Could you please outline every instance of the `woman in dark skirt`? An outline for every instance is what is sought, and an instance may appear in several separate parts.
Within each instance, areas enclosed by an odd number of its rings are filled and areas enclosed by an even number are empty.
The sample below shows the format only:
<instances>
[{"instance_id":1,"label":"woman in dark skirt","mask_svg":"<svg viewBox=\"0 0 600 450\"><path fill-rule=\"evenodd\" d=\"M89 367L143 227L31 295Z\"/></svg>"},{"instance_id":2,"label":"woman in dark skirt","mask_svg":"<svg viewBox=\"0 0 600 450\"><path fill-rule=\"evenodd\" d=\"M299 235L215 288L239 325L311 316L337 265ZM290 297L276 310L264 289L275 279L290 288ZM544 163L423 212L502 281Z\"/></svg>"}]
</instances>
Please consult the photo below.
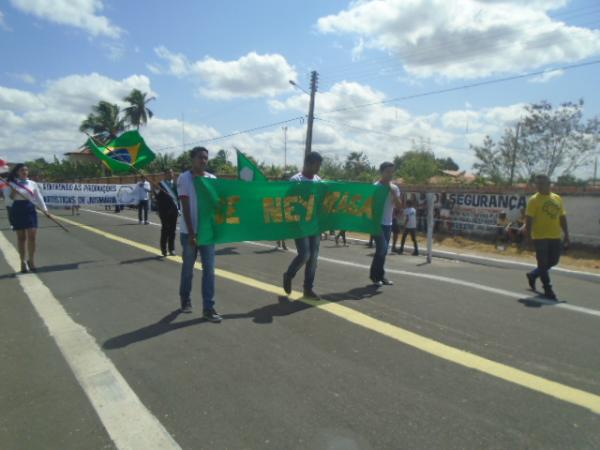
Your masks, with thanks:
<instances>
[{"instance_id":1,"label":"woman in dark skirt","mask_svg":"<svg viewBox=\"0 0 600 450\"><path fill-rule=\"evenodd\" d=\"M36 270L34 259L36 247L36 237L38 224L36 206L42 210L49 217L50 217L42 195L37 183L28 179L28 168L23 164L17 164L11 171L8 178L8 186L5 190L5 195L11 198L13 202L11 210L13 222L13 229L16 231L18 240L18 247L21 263L21 272L25 273ZM27 259L26 256L26 247L27 249Z\"/></svg>"}]
</instances>

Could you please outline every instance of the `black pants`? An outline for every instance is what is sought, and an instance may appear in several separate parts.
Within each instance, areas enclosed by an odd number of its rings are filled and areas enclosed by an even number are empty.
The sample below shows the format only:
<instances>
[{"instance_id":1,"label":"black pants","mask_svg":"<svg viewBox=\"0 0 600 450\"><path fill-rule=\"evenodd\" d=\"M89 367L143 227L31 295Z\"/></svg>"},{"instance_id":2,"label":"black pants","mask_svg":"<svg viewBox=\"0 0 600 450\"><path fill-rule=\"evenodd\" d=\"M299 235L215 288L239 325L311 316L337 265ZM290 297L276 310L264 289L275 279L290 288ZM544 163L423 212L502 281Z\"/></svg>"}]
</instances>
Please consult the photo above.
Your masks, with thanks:
<instances>
[{"instance_id":1,"label":"black pants","mask_svg":"<svg viewBox=\"0 0 600 450\"><path fill-rule=\"evenodd\" d=\"M10 206L8 206L6 207L8 215L8 220L11 227L15 226L14 225L13 222L12 211L12 207Z\"/></svg>"},{"instance_id":2,"label":"black pants","mask_svg":"<svg viewBox=\"0 0 600 450\"><path fill-rule=\"evenodd\" d=\"M140 200L138 204L138 219L141 223L142 219L142 212L143 210L144 219L143 217L144 222L148 222L148 200Z\"/></svg>"},{"instance_id":3,"label":"black pants","mask_svg":"<svg viewBox=\"0 0 600 450\"><path fill-rule=\"evenodd\" d=\"M537 278L539 276L544 287L545 288L550 288L551 286L549 274L549 270L559 262L561 247L561 239L534 239L534 247L535 247L537 263L537 268L532 271L530 274Z\"/></svg>"},{"instance_id":4,"label":"black pants","mask_svg":"<svg viewBox=\"0 0 600 450\"><path fill-rule=\"evenodd\" d=\"M167 247L169 252L173 252L174 250L176 232L176 228L178 217L178 213L172 214L158 214L161 221L161 226L160 247L163 254L167 252Z\"/></svg>"},{"instance_id":5,"label":"black pants","mask_svg":"<svg viewBox=\"0 0 600 450\"><path fill-rule=\"evenodd\" d=\"M415 229L411 229L405 228L402 235L401 241L400 252L404 251L404 247L407 235L411 234L410 235L413 243L414 249L413 253L418 255L418 244L416 238L416 231Z\"/></svg>"}]
</instances>

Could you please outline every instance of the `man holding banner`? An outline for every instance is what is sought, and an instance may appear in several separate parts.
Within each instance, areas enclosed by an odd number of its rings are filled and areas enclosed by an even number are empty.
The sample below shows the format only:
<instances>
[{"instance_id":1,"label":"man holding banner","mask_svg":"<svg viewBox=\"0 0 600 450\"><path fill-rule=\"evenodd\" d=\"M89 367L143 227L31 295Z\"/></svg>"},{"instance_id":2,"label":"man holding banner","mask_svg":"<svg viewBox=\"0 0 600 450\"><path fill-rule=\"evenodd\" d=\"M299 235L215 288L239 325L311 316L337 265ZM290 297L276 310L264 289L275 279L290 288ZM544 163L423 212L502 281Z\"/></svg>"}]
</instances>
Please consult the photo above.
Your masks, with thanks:
<instances>
[{"instance_id":1,"label":"man holding banner","mask_svg":"<svg viewBox=\"0 0 600 450\"><path fill-rule=\"evenodd\" d=\"M321 298L313 290L315 276L317 268L320 240L320 234L296 238L295 240L297 255L293 260L286 271L283 276L283 287L287 295L291 294L293 278L303 265L306 265L304 283L304 297L309 299L318 300ZM318 174L322 161L322 156L316 152L311 152L305 158L303 171L291 177L290 181L305 182L318 182L322 181Z\"/></svg>"},{"instance_id":2,"label":"man holding banner","mask_svg":"<svg viewBox=\"0 0 600 450\"><path fill-rule=\"evenodd\" d=\"M197 239L198 217L198 200L194 181L195 177L216 178L215 176L205 171L208 163L208 150L203 147L194 147L190 152L192 168L180 175L177 181L177 190L181 204L183 219L180 225L180 238L183 260L180 283L180 289L181 313L192 313L191 295L194 265L199 251L202 264L202 282L203 316L206 320L217 323L223 319L217 313L214 308L215 280L215 244L198 245Z\"/></svg>"},{"instance_id":3,"label":"man holding banner","mask_svg":"<svg viewBox=\"0 0 600 450\"><path fill-rule=\"evenodd\" d=\"M393 218L393 212L394 208L402 209L402 205L400 199L400 190L392 181L394 175L395 167L393 163L389 162L383 162L380 166L381 179L374 184L389 187L390 190L384 206L383 215L381 219L381 225L382 233L374 237L376 248L370 270L370 278L377 286L386 285L392 285L393 283L385 277L385 261L388 250L391 233Z\"/></svg>"}]
</instances>

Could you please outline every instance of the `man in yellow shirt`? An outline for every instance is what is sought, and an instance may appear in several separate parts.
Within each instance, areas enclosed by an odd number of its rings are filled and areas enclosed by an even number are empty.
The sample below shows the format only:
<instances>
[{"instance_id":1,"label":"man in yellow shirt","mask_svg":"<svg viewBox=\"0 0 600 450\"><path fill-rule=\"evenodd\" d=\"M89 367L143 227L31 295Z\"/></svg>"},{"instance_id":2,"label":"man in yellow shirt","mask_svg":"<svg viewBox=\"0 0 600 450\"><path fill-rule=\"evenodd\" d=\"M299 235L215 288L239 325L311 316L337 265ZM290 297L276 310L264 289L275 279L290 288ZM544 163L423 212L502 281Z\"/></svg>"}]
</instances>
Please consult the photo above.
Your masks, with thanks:
<instances>
[{"instance_id":1,"label":"man in yellow shirt","mask_svg":"<svg viewBox=\"0 0 600 450\"><path fill-rule=\"evenodd\" d=\"M550 191L550 178L545 175L537 175L535 179L537 191L528 201L526 213L526 236L533 241L536 253L537 268L525 275L532 290L536 290L535 284L538 277L542 280L545 298L556 300L556 296L550 283L549 270L559 262L561 247L561 237L563 237L565 248L570 243L566 215L561 197Z\"/></svg>"}]
</instances>

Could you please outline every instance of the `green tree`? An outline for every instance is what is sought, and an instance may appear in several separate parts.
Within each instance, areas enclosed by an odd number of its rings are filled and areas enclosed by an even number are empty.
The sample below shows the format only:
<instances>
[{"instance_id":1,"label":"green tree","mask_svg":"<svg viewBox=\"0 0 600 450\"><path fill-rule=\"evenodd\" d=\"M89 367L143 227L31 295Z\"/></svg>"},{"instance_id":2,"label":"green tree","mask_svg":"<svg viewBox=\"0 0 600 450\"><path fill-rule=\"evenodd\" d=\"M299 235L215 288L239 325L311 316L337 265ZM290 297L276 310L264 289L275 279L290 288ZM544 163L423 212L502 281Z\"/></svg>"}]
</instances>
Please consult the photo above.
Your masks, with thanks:
<instances>
[{"instance_id":1,"label":"green tree","mask_svg":"<svg viewBox=\"0 0 600 450\"><path fill-rule=\"evenodd\" d=\"M215 174L232 174L236 173L236 169L233 165L229 160L229 154L226 150L220 149L217 153L213 158L209 159L208 167L208 171Z\"/></svg>"},{"instance_id":2,"label":"green tree","mask_svg":"<svg viewBox=\"0 0 600 450\"><path fill-rule=\"evenodd\" d=\"M397 174L409 183L427 183L430 178L438 174L440 169L433 153L426 150L412 150L405 153L395 161L398 165Z\"/></svg>"},{"instance_id":3,"label":"green tree","mask_svg":"<svg viewBox=\"0 0 600 450\"><path fill-rule=\"evenodd\" d=\"M169 169L177 170L176 159L173 154L169 153L157 153L155 158L145 169L146 172L151 173L158 173L163 172Z\"/></svg>"},{"instance_id":4,"label":"green tree","mask_svg":"<svg viewBox=\"0 0 600 450\"><path fill-rule=\"evenodd\" d=\"M589 162L600 140L600 119L596 117L587 120L583 120L583 100L576 103L570 102L564 103L555 108L547 100L529 105L525 108L526 114L515 129L507 128L496 145L488 135L481 146L471 146L477 159L473 167L483 176L488 176L494 181L510 183L514 179L529 179L532 175L542 173L552 177L556 175L570 175L578 168Z\"/></svg>"},{"instance_id":5,"label":"green tree","mask_svg":"<svg viewBox=\"0 0 600 450\"><path fill-rule=\"evenodd\" d=\"M150 101L155 100L155 97L147 97L148 94L137 89L133 89L129 95L124 98L124 101L128 102L130 106L126 107L123 111L125 121L137 129L139 129L141 125L146 125L149 119L153 117L153 112L146 106Z\"/></svg>"},{"instance_id":6,"label":"green tree","mask_svg":"<svg viewBox=\"0 0 600 450\"><path fill-rule=\"evenodd\" d=\"M372 181L376 176L376 169L371 165L367 156L364 152L351 152L347 157L344 164L344 178L355 181L363 181L367 182Z\"/></svg>"},{"instance_id":7,"label":"green tree","mask_svg":"<svg viewBox=\"0 0 600 450\"><path fill-rule=\"evenodd\" d=\"M321 166L320 175L324 178L330 180L341 180L346 179L346 175L344 169L344 165L340 162L338 158L333 158L324 156L323 161Z\"/></svg>"},{"instance_id":8,"label":"green tree","mask_svg":"<svg viewBox=\"0 0 600 450\"><path fill-rule=\"evenodd\" d=\"M435 159L438 166L441 170L450 170L455 171L459 170L459 166L458 165L451 157L446 157L448 158L437 158Z\"/></svg>"},{"instance_id":9,"label":"green tree","mask_svg":"<svg viewBox=\"0 0 600 450\"><path fill-rule=\"evenodd\" d=\"M126 128L124 119L120 117L120 109L117 105L104 101L100 101L98 104L92 107L92 112L82 122L79 129L80 131L95 134L107 133L107 140L113 139L123 132Z\"/></svg>"}]
</instances>

